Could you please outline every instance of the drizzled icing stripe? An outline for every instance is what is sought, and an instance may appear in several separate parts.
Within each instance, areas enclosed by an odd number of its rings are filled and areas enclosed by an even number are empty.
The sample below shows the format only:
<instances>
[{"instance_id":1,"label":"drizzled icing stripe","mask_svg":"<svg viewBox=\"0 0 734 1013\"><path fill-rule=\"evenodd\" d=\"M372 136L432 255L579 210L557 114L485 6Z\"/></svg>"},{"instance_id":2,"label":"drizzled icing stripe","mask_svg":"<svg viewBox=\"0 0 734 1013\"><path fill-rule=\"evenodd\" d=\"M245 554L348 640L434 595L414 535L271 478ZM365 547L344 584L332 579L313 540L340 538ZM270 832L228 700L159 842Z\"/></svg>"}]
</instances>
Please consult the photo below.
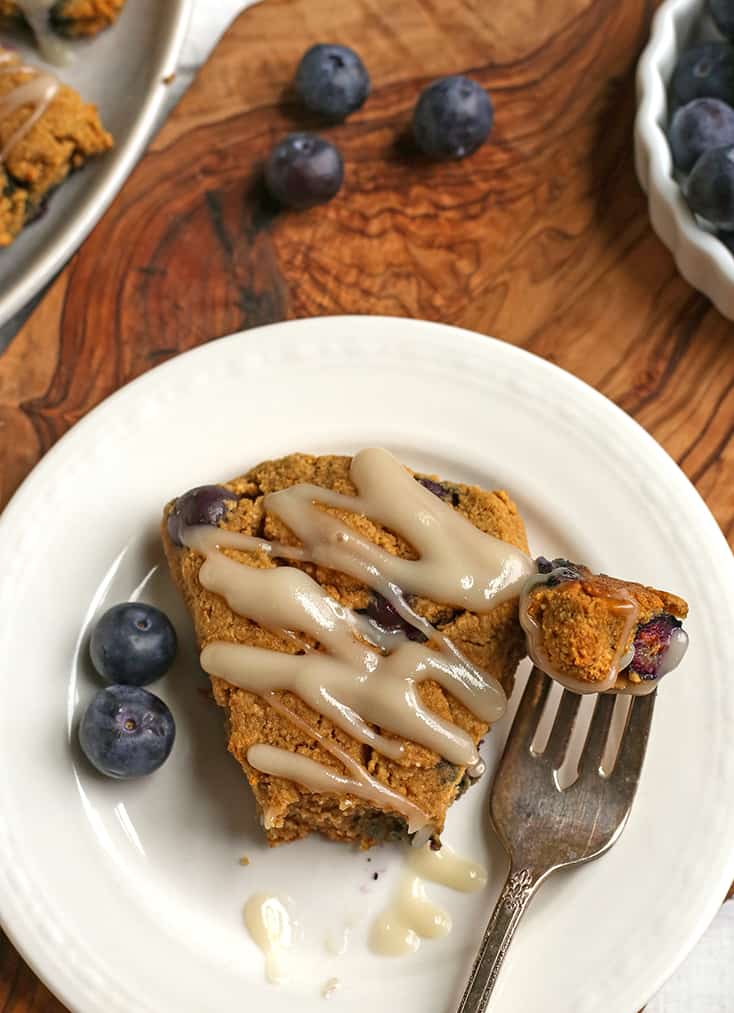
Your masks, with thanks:
<instances>
[{"instance_id":1,"label":"drizzled icing stripe","mask_svg":"<svg viewBox=\"0 0 734 1013\"><path fill-rule=\"evenodd\" d=\"M265 744L254 745L248 750L247 758L251 765L262 772L296 781L313 791L337 794L351 793L362 799L402 814L407 819L409 832L413 833L428 825L430 821L428 815L400 794L374 778L341 747L299 716L272 692L263 697L272 708L287 718L290 722L316 741L348 770L353 777L346 777L307 757Z\"/></svg>"}]
</instances>

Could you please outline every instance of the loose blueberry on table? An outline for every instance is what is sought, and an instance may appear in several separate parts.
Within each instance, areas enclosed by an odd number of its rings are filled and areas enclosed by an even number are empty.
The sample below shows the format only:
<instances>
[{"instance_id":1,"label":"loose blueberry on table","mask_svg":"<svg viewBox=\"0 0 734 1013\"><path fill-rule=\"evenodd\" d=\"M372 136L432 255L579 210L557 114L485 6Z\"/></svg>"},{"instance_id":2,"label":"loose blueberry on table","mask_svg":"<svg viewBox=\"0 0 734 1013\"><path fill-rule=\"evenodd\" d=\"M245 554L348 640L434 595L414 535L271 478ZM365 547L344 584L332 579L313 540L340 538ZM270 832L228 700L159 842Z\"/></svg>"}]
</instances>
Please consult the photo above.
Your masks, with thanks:
<instances>
[{"instance_id":1,"label":"loose blueberry on table","mask_svg":"<svg viewBox=\"0 0 734 1013\"><path fill-rule=\"evenodd\" d=\"M413 114L413 130L416 142L421 151L433 158L440 159L460 159L473 153L485 142L491 130L494 116L493 107L489 94L476 82L466 77L455 75L440 79L427 86L421 94Z\"/></svg>"},{"instance_id":2,"label":"loose blueberry on table","mask_svg":"<svg viewBox=\"0 0 734 1013\"><path fill-rule=\"evenodd\" d=\"M96 769L107 776L119 779L128 779L147 775L158 769L169 756L175 739L175 722L167 705L159 698L146 690L135 686L115 685L99 691L91 701L82 718L79 729L79 741L83 752Z\"/></svg>"},{"instance_id":3,"label":"loose blueberry on table","mask_svg":"<svg viewBox=\"0 0 734 1013\"><path fill-rule=\"evenodd\" d=\"M318 44L311 47L303 56L298 67L295 80L295 89L307 109L331 121L339 122L363 105L370 92L370 77L358 54L349 47L335 44Z\"/></svg>"},{"instance_id":4,"label":"loose blueberry on table","mask_svg":"<svg viewBox=\"0 0 734 1013\"><path fill-rule=\"evenodd\" d=\"M308 133L296 133L290 135L276 145L268 157L265 168L265 180L270 193L280 203L290 208L304 209L328 202L336 195L342 184L344 172L342 158L337 148L330 142L316 135Z\"/></svg>"},{"instance_id":5,"label":"loose blueberry on table","mask_svg":"<svg viewBox=\"0 0 734 1013\"><path fill-rule=\"evenodd\" d=\"M90 645L90 652L93 664L98 673L108 682L136 686L146 685L158 679L170 668L177 650L177 638L174 628L167 616L154 606L140 602L128 602L114 606L103 614L93 630Z\"/></svg>"}]
</instances>

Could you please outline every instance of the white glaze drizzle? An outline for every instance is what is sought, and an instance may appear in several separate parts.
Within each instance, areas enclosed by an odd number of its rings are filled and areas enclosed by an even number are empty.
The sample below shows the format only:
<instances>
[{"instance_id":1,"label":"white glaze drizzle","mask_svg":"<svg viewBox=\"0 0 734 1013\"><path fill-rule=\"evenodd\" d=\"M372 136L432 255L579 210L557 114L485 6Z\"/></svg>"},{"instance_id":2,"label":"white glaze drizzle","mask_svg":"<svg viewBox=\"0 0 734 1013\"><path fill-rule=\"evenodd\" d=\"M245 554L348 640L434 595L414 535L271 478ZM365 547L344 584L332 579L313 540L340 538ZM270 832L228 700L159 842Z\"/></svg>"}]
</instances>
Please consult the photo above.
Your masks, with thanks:
<instances>
[{"instance_id":1,"label":"white glaze drizzle","mask_svg":"<svg viewBox=\"0 0 734 1013\"><path fill-rule=\"evenodd\" d=\"M71 53L68 47L57 38L53 34L49 27L49 12L57 0L16 0L17 4L34 33L43 56L50 62L59 65L66 65L72 61Z\"/></svg>"},{"instance_id":2,"label":"white glaze drizzle","mask_svg":"<svg viewBox=\"0 0 734 1013\"><path fill-rule=\"evenodd\" d=\"M257 893L249 898L244 908L244 918L246 926L253 940L262 951L265 957L265 976L269 983L279 984L287 980L288 975L285 964L285 952L292 945L294 938L294 924L290 911L292 904L289 898L273 894Z\"/></svg>"},{"instance_id":3,"label":"white glaze drizzle","mask_svg":"<svg viewBox=\"0 0 734 1013\"><path fill-rule=\"evenodd\" d=\"M408 864L410 869L422 878L461 892L470 893L483 888L487 881L487 871L482 865L459 855L447 845L443 845L438 851L429 846L421 849L413 849L409 857Z\"/></svg>"},{"instance_id":4,"label":"white glaze drizzle","mask_svg":"<svg viewBox=\"0 0 734 1013\"><path fill-rule=\"evenodd\" d=\"M333 976L324 983L321 990L321 994L324 999L331 999L341 987L341 983L339 979Z\"/></svg>"},{"instance_id":5,"label":"white glaze drizzle","mask_svg":"<svg viewBox=\"0 0 734 1013\"><path fill-rule=\"evenodd\" d=\"M264 696L270 706L316 741L348 770L353 777L346 777L318 762L304 756L264 744L256 744L248 750L247 759L252 766L264 773L293 780L312 791L339 794L353 794L365 800L401 813L406 818L410 834L429 826L429 817L405 797L370 775L368 771L335 742L303 719L272 692Z\"/></svg>"},{"instance_id":6,"label":"white glaze drizzle","mask_svg":"<svg viewBox=\"0 0 734 1013\"><path fill-rule=\"evenodd\" d=\"M443 937L450 932L452 922L449 914L428 899L423 881L427 880L464 892L473 892L483 888L487 881L487 872L482 866L460 857L445 846L439 851L433 851L429 846L409 851L405 870L391 904L377 916L371 927L369 938L370 949L381 955L399 956L414 952L419 948L421 939Z\"/></svg>"},{"instance_id":7,"label":"white glaze drizzle","mask_svg":"<svg viewBox=\"0 0 734 1013\"><path fill-rule=\"evenodd\" d=\"M0 165L4 164L12 150L32 128L44 113L59 90L60 83L53 75L23 63L16 53L0 48L0 76L18 73L24 74L27 78L13 87L9 92L0 96L0 122L25 106L30 107L32 111L6 141L0 150Z\"/></svg>"}]
</instances>

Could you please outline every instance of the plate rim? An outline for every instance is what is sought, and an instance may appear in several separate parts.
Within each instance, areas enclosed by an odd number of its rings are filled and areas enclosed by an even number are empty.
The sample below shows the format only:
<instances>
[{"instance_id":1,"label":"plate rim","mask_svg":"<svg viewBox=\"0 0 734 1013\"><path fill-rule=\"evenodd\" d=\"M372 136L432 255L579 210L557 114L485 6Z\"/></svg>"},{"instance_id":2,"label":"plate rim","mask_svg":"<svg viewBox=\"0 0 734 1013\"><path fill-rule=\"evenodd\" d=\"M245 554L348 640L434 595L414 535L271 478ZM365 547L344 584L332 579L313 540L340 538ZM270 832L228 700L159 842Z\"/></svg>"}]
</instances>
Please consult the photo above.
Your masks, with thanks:
<instances>
[{"instance_id":1,"label":"plate rim","mask_svg":"<svg viewBox=\"0 0 734 1013\"><path fill-rule=\"evenodd\" d=\"M295 334L304 328L342 328L351 330L387 326L415 332L452 332L456 339L477 346L493 346L494 351L522 363L532 361L533 367L562 380L611 414L649 449L674 480L713 542L718 541L728 584L734 589L734 556L716 520L698 491L667 451L633 418L598 390L568 371L524 348L481 333L444 323L419 319L365 314L299 318L235 332L181 353L145 372L108 396L68 430L40 460L17 489L0 515L0 553L4 539L14 526L16 514L22 513L26 499L33 496L36 484L44 481L46 472L55 469L55 462L79 439L133 390L156 383L163 374L185 369L193 360L217 354L223 347L240 343L251 346L276 331ZM43 942L18 921L18 931L14 930L4 913L12 909L12 890L5 890L0 878L0 920L9 939L34 972L60 1000L81 1013L87 1008L78 1006L80 983L74 961L64 969L64 981L43 969ZM678 945L664 967L648 985L643 1001L649 1001L686 957L716 915L734 877L734 812L731 818L731 854L716 876L711 877L695 923L687 931L685 941ZM734 607L733 592L729 603Z\"/></svg>"},{"instance_id":2,"label":"plate rim","mask_svg":"<svg viewBox=\"0 0 734 1013\"><path fill-rule=\"evenodd\" d=\"M25 306L53 277L76 251L109 207L151 139L155 129L157 118L170 91L170 85L164 81L175 74L191 16L193 0L170 0L173 29L165 40L157 60L150 68L151 80L156 82L150 89L138 112L135 122L125 142L113 152L109 167L99 180L91 195L83 199L79 211L71 217L69 224L60 226L55 236L38 251L19 280L0 296L0 326L4 324Z\"/></svg>"}]
</instances>

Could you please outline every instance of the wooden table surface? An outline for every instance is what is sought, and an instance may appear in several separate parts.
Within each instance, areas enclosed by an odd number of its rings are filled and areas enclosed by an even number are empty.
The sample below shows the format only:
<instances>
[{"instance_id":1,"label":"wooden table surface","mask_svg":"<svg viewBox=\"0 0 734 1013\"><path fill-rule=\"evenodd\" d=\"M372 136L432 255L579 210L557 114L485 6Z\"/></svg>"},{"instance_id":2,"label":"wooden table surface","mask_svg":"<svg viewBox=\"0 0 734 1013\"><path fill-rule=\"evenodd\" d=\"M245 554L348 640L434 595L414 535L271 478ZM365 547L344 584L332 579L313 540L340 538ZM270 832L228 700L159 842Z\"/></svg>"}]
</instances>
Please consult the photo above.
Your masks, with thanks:
<instances>
[{"instance_id":1,"label":"wooden table surface","mask_svg":"<svg viewBox=\"0 0 734 1013\"><path fill-rule=\"evenodd\" d=\"M244 14L224 39L111 208L0 360L0 507L53 442L111 391L176 353L231 331L289 318L338 313L378 313L420 317L456 324L523 346L571 371L607 395L653 434L695 483L731 542L734 527L734 328L678 276L671 256L652 233L633 165L634 70L654 5L634 0L523 0L497 5L482 0L270 0ZM342 41L358 48L373 75L373 93L367 105L346 123L323 131L340 145L346 164L345 188L330 205L304 213L279 213L262 191L261 161L275 140L288 131L319 126L299 111L288 88L300 54L314 41ZM405 131L419 89L437 75L465 71L491 89L497 110L493 141L468 161L433 165L417 159ZM59 1013L63 1009L0 936L0 1013Z\"/></svg>"}]
</instances>

